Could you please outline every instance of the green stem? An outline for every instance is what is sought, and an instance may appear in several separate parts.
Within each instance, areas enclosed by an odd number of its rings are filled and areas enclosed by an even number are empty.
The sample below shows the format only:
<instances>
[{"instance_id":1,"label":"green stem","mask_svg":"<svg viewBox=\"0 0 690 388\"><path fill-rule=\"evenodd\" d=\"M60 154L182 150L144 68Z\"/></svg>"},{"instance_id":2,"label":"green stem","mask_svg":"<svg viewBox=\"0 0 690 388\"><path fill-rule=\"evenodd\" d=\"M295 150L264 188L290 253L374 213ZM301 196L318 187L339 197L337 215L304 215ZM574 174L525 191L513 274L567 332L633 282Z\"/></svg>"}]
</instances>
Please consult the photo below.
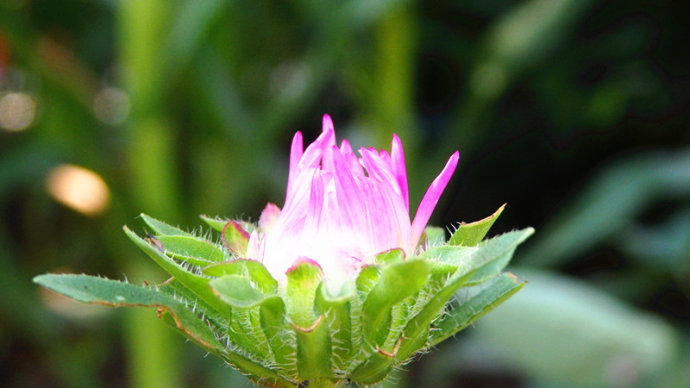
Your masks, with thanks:
<instances>
[{"instance_id":1,"label":"green stem","mask_svg":"<svg viewBox=\"0 0 690 388\"><path fill-rule=\"evenodd\" d=\"M129 139L128 160L130 171L130 203L136 210L160 217L179 219L179 210L175 180L175 172L172 146L174 139L171 129L165 119L162 90L160 48L166 29L166 22L170 5L166 0L124 0L119 3L118 15L119 29L118 34L120 57L123 70L123 86L130 96L132 108L128 131ZM131 385L135 387L180 387L178 351L173 332L163 326L149 310L131 309L125 317L125 337L127 341L130 361ZM155 279L161 274L138 255L136 261L129 264L128 275L136 279Z\"/></svg>"}]
</instances>

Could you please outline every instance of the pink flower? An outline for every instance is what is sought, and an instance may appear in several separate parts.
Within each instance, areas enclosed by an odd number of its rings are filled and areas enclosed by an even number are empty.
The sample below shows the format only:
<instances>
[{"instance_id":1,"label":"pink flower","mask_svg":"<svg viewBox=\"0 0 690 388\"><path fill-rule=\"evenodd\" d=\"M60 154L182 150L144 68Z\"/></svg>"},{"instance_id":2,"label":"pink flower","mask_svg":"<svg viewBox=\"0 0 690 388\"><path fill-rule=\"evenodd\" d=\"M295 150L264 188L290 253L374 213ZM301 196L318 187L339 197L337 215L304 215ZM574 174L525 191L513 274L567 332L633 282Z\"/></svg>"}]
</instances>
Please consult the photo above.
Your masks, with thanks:
<instances>
[{"instance_id":1,"label":"pink flower","mask_svg":"<svg viewBox=\"0 0 690 388\"><path fill-rule=\"evenodd\" d=\"M384 150L359 148L359 159L345 139L337 148L333 123L328 115L323 116L323 133L304 150L301 132L296 133L292 142L286 199L282 210L269 202L259 219L259 228L251 233L246 258L260 260L277 280L284 284L286 272L299 261L307 260L317 263L323 271L326 279L338 283L354 278L362 267L373 262L374 257L379 253L396 248L402 249L408 258L413 255L429 218L458 163L459 155L457 151L451 156L444 168L432 183L423 198L412 221L410 221L408 187L403 148L399 138L394 133L390 155Z\"/></svg>"}]
</instances>

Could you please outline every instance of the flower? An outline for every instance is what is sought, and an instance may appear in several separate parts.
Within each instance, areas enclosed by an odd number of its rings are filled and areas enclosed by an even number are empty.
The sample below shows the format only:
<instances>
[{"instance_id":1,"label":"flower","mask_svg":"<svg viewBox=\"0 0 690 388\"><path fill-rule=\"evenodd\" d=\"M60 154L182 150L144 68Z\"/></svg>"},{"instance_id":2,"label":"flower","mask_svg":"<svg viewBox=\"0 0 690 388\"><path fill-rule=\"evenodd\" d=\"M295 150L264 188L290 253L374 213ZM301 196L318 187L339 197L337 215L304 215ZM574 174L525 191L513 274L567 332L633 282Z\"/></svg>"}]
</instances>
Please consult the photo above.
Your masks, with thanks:
<instances>
[{"instance_id":1,"label":"flower","mask_svg":"<svg viewBox=\"0 0 690 388\"><path fill-rule=\"evenodd\" d=\"M359 158L354 153L346 139L337 147L333 123L329 115L324 115L322 134L304 150L301 133L297 131L292 142L286 199L282 210L272 203L268 204L260 217L258 230L252 231L245 257L262 262L278 281L283 283L290 268L305 260L318 264L324 273L324 278L336 284L353 279L362 267L372 263L377 254L393 249L401 249L408 257L413 256L429 218L458 163L459 155L457 151L451 156L441 172L432 183L423 198L412 221L410 222L408 185L403 149L400 139L394 133L390 153L372 148L359 148Z\"/></svg>"}]
</instances>

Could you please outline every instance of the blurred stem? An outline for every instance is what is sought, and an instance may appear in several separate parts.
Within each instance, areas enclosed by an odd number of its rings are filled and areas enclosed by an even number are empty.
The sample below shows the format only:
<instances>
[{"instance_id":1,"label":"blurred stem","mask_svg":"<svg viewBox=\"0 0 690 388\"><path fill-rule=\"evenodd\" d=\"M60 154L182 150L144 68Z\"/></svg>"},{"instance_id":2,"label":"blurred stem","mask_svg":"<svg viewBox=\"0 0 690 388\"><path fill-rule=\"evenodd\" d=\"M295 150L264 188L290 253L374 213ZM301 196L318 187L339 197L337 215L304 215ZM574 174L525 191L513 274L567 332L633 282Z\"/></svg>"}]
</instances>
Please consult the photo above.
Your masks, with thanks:
<instances>
[{"instance_id":1,"label":"blurred stem","mask_svg":"<svg viewBox=\"0 0 690 388\"><path fill-rule=\"evenodd\" d=\"M130 122L128 158L131 185L129 189L132 205L138 210L162 217L179 220L180 212L177 197L173 151L174 136L164 116L161 76L164 72L160 57L161 43L163 39L169 6L167 0L124 0L119 3L119 44L124 86L130 95L133 109ZM172 331L162 329L162 325L150 311L133 309L127 314L125 327L131 365L132 387L175 387L180 385L178 353ZM155 277L152 267L143 262L130 263L127 273L138 279Z\"/></svg>"},{"instance_id":2,"label":"blurred stem","mask_svg":"<svg viewBox=\"0 0 690 388\"><path fill-rule=\"evenodd\" d=\"M412 8L408 5L397 7L382 17L376 31L376 38L375 69L376 79L372 90L371 111L376 128L376 143L380 145L389 144L393 133L397 133L405 142L406 155L411 156L416 154L415 147L417 143L414 132L413 85L414 66L416 43L416 30L415 19ZM407 161L410 166L412 161Z\"/></svg>"}]
</instances>

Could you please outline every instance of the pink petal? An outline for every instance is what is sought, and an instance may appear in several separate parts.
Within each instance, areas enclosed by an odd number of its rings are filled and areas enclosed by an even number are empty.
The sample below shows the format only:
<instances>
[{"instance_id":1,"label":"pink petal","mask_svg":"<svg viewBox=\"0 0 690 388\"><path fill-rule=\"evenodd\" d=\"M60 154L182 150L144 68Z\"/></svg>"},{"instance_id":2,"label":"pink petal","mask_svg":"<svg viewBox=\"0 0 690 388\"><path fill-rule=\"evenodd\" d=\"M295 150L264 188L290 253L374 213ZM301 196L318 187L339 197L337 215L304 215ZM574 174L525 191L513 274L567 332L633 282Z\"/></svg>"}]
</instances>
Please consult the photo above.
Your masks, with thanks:
<instances>
[{"instance_id":1,"label":"pink petal","mask_svg":"<svg viewBox=\"0 0 690 388\"><path fill-rule=\"evenodd\" d=\"M324 114L322 121L322 131L324 132L329 131L333 132L334 130L334 126L331 118L328 114Z\"/></svg>"},{"instance_id":2,"label":"pink petal","mask_svg":"<svg viewBox=\"0 0 690 388\"><path fill-rule=\"evenodd\" d=\"M398 183L406 208L409 214L409 193L403 148L399 137L393 133L393 137L391 149L392 169Z\"/></svg>"},{"instance_id":3,"label":"pink petal","mask_svg":"<svg viewBox=\"0 0 690 388\"><path fill-rule=\"evenodd\" d=\"M352 149L351 146L347 140L343 139L340 148L341 154L344 158L349 169L354 176L364 177L364 173L361 165L358 158L357 158Z\"/></svg>"},{"instance_id":4,"label":"pink petal","mask_svg":"<svg viewBox=\"0 0 690 388\"><path fill-rule=\"evenodd\" d=\"M311 187L307 209L305 225L306 228L313 228L314 230L318 230L321 219L321 214L323 209L324 199L324 186L323 177L320 173L316 173L313 178L310 187Z\"/></svg>"},{"instance_id":5,"label":"pink petal","mask_svg":"<svg viewBox=\"0 0 690 388\"><path fill-rule=\"evenodd\" d=\"M298 174L298 169L299 163L302 158L303 154L303 138L301 132L298 131L293 138L290 155L290 159L288 180L286 194L286 198L290 196L295 187L295 181Z\"/></svg>"},{"instance_id":6,"label":"pink petal","mask_svg":"<svg viewBox=\"0 0 690 388\"><path fill-rule=\"evenodd\" d=\"M402 198L402 197L398 183L389 165L384 162L380 157L377 151L368 151L364 149L360 149L360 153L362 156L362 160L369 175L369 177L386 186L387 189L392 191Z\"/></svg>"},{"instance_id":7,"label":"pink petal","mask_svg":"<svg viewBox=\"0 0 690 388\"><path fill-rule=\"evenodd\" d=\"M280 216L281 210L278 206L274 204L269 202L263 210L259 219L259 227L263 233L267 233L271 230L273 226Z\"/></svg>"},{"instance_id":8,"label":"pink petal","mask_svg":"<svg viewBox=\"0 0 690 388\"><path fill-rule=\"evenodd\" d=\"M441 195L454 172L457 166L460 154L456 151L449 159L443 170L434 180L425 194L418 208L412 224L412 242L416 245Z\"/></svg>"},{"instance_id":9,"label":"pink petal","mask_svg":"<svg viewBox=\"0 0 690 388\"><path fill-rule=\"evenodd\" d=\"M344 224L354 228L361 224L366 210L361 190L358 185L355 177L353 176L352 171L348 166L348 162L344 156L338 152L333 152L334 172L334 179L336 196L340 210L340 214L345 218ZM361 167L358 167L361 173Z\"/></svg>"}]
</instances>

